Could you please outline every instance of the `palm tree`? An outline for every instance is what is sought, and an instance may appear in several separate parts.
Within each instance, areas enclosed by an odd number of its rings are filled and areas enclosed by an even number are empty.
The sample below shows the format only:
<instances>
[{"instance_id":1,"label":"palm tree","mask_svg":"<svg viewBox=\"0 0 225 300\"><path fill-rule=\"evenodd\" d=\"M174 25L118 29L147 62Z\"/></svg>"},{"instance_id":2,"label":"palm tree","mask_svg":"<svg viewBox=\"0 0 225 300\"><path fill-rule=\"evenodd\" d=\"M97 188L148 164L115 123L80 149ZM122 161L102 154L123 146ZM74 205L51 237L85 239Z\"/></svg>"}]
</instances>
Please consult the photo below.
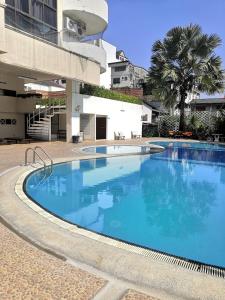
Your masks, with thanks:
<instances>
[{"instance_id":1,"label":"palm tree","mask_svg":"<svg viewBox=\"0 0 225 300\"><path fill-rule=\"evenodd\" d=\"M152 49L153 53L151 60L151 66L149 70L148 83L152 90L152 94L159 97L164 102L167 107L174 107L176 103L180 111L180 123L179 130L183 131L185 127L185 101L189 93L198 93L203 92L208 94L212 94L224 91L224 70L222 70L222 61L220 57L215 54L215 48L221 45L221 40L216 34L208 35L203 33L200 26L192 24L186 27L176 27L170 30L162 41L159 40L155 42Z\"/></svg>"}]
</instances>

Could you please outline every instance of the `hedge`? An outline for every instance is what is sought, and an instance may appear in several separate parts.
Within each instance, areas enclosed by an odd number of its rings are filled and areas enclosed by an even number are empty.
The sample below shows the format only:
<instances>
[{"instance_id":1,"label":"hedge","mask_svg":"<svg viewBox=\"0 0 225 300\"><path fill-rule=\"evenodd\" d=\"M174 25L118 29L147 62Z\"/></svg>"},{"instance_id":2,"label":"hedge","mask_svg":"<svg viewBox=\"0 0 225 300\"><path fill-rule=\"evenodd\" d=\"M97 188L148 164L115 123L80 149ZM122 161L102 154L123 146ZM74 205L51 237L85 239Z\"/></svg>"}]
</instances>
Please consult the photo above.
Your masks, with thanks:
<instances>
[{"instance_id":1,"label":"hedge","mask_svg":"<svg viewBox=\"0 0 225 300\"><path fill-rule=\"evenodd\" d=\"M124 94L110 90L106 89L102 87L98 87L85 84L85 85L81 87L80 92L80 94L83 94L93 96L110 99L115 100L132 103L135 104L142 104L142 100L137 97Z\"/></svg>"}]
</instances>

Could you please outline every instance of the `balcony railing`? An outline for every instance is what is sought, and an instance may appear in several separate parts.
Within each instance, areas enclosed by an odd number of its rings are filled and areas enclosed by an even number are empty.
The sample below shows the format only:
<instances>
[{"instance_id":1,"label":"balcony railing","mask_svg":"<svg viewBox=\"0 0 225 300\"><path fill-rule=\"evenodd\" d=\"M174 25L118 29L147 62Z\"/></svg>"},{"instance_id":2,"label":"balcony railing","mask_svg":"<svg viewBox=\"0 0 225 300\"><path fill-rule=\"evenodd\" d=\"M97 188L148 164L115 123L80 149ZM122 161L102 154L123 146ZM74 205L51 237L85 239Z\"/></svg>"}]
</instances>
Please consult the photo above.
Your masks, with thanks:
<instances>
[{"instance_id":1,"label":"balcony railing","mask_svg":"<svg viewBox=\"0 0 225 300\"><path fill-rule=\"evenodd\" d=\"M64 30L58 32L54 29L48 26L24 15L20 13L18 19L11 15L10 9L5 11L5 24L27 33L39 38L45 40L58 46L62 46L64 42L75 43L76 42L83 43L81 42L88 43L92 43L96 40L102 39L103 35L103 32L95 35L89 36L78 36L71 32ZM71 51L73 49L68 49Z\"/></svg>"}]
</instances>

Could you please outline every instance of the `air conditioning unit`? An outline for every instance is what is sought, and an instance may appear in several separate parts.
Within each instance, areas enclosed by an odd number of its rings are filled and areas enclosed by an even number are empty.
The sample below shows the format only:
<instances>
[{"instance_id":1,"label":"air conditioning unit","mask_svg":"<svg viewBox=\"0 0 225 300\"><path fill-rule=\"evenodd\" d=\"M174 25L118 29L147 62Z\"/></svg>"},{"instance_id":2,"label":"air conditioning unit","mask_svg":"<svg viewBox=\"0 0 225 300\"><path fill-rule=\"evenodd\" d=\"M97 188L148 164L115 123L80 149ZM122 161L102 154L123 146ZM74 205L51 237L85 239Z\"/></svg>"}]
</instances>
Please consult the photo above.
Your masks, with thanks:
<instances>
[{"instance_id":1,"label":"air conditioning unit","mask_svg":"<svg viewBox=\"0 0 225 300\"><path fill-rule=\"evenodd\" d=\"M80 22L74 21L68 17L65 17L64 22L64 29L66 29L66 30L75 34L80 37L84 35L86 31L86 26L85 24Z\"/></svg>"},{"instance_id":2,"label":"air conditioning unit","mask_svg":"<svg viewBox=\"0 0 225 300\"><path fill-rule=\"evenodd\" d=\"M65 29L70 32L72 32L78 35L80 35L79 33L78 26L77 22L74 21L68 17L65 17L64 22L64 29Z\"/></svg>"}]
</instances>

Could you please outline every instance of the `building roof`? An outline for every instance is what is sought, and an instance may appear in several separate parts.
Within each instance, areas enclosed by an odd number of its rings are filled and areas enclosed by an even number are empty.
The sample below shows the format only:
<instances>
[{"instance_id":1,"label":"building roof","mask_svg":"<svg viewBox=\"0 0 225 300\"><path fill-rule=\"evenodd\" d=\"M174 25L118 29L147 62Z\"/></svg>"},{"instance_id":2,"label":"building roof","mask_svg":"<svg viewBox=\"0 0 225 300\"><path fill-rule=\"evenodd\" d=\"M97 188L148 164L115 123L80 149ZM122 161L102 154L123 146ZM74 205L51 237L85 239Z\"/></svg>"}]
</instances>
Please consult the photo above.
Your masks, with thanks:
<instances>
[{"instance_id":1,"label":"building roof","mask_svg":"<svg viewBox=\"0 0 225 300\"><path fill-rule=\"evenodd\" d=\"M168 113L168 111L165 107L161 101L160 101L144 100L143 102L151 107L152 107L152 109L161 113L166 114Z\"/></svg>"},{"instance_id":2,"label":"building roof","mask_svg":"<svg viewBox=\"0 0 225 300\"><path fill-rule=\"evenodd\" d=\"M209 98L205 99L193 99L190 104L190 105L194 105L209 104L207 105L214 104L225 104L225 98Z\"/></svg>"},{"instance_id":3,"label":"building roof","mask_svg":"<svg viewBox=\"0 0 225 300\"><path fill-rule=\"evenodd\" d=\"M107 65L111 66L117 64L115 65L123 64L127 63L126 64L128 63L131 64L129 60L125 60L127 61L119 61L110 63Z\"/></svg>"}]
</instances>

